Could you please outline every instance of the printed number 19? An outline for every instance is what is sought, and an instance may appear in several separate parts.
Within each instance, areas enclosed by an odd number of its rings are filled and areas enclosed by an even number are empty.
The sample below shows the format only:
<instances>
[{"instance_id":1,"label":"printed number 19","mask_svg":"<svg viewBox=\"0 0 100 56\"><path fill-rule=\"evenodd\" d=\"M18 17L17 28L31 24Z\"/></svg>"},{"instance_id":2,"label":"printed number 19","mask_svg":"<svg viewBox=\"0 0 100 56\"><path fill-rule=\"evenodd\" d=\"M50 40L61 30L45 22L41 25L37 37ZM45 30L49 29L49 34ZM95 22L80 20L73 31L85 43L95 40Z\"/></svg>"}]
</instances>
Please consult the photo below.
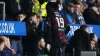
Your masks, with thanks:
<instances>
[{"instance_id":1,"label":"printed number 19","mask_svg":"<svg viewBox=\"0 0 100 56\"><path fill-rule=\"evenodd\" d=\"M56 17L58 25L58 27L64 28L64 22L63 18L60 18Z\"/></svg>"}]
</instances>

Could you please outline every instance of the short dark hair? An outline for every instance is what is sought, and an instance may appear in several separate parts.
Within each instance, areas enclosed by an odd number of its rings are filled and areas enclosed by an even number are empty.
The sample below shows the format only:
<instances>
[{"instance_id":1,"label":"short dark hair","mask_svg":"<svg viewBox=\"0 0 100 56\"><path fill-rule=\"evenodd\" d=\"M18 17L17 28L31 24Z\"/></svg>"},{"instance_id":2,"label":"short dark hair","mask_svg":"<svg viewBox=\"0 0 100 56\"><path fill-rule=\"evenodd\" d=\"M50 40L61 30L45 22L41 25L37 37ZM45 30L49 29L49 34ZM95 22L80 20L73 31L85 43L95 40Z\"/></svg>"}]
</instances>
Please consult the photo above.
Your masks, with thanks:
<instances>
[{"instance_id":1,"label":"short dark hair","mask_svg":"<svg viewBox=\"0 0 100 56\"><path fill-rule=\"evenodd\" d=\"M50 2L46 5L46 9L47 11L51 9L53 10L57 10L59 7L57 2Z\"/></svg>"},{"instance_id":2,"label":"short dark hair","mask_svg":"<svg viewBox=\"0 0 100 56\"><path fill-rule=\"evenodd\" d=\"M74 7L74 4L73 3L69 3L68 2L67 7Z\"/></svg>"},{"instance_id":3,"label":"short dark hair","mask_svg":"<svg viewBox=\"0 0 100 56\"><path fill-rule=\"evenodd\" d=\"M43 37L39 36L37 39L37 41L41 41L39 40L44 39Z\"/></svg>"},{"instance_id":4,"label":"short dark hair","mask_svg":"<svg viewBox=\"0 0 100 56\"><path fill-rule=\"evenodd\" d=\"M26 16L24 12L25 11L19 11L17 14L17 15L22 14L25 16Z\"/></svg>"},{"instance_id":5,"label":"short dark hair","mask_svg":"<svg viewBox=\"0 0 100 56\"><path fill-rule=\"evenodd\" d=\"M80 2L79 1L75 1L74 4L76 5L80 5Z\"/></svg>"},{"instance_id":6,"label":"short dark hair","mask_svg":"<svg viewBox=\"0 0 100 56\"><path fill-rule=\"evenodd\" d=\"M90 36L90 40L93 40L95 33L91 33L89 34Z\"/></svg>"},{"instance_id":7,"label":"short dark hair","mask_svg":"<svg viewBox=\"0 0 100 56\"><path fill-rule=\"evenodd\" d=\"M82 25L81 24L80 29L84 29L83 30L89 27L86 25Z\"/></svg>"},{"instance_id":8,"label":"short dark hair","mask_svg":"<svg viewBox=\"0 0 100 56\"><path fill-rule=\"evenodd\" d=\"M29 20L33 19L31 17L36 15L37 17L37 14L35 13L30 13L28 16L28 20Z\"/></svg>"}]
</instances>

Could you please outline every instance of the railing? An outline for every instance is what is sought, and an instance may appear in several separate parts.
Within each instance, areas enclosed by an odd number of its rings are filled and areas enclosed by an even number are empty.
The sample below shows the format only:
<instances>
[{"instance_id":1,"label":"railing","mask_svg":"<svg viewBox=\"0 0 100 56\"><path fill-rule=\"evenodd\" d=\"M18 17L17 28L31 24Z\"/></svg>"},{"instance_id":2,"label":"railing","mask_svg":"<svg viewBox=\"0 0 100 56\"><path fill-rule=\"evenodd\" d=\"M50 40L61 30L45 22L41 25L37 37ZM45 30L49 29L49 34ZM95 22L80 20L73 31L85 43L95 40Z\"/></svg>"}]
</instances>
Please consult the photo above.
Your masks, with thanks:
<instances>
[{"instance_id":1,"label":"railing","mask_svg":"<svg viewBox=\"0 0 100 56\"><path fill-rule=\"evenodd\" d=\"M5 21L5 2L0 2L1 5L2 3L3 7L3 14L2 12L3 16L3 21Z\"/></svg>"}]
</instances>

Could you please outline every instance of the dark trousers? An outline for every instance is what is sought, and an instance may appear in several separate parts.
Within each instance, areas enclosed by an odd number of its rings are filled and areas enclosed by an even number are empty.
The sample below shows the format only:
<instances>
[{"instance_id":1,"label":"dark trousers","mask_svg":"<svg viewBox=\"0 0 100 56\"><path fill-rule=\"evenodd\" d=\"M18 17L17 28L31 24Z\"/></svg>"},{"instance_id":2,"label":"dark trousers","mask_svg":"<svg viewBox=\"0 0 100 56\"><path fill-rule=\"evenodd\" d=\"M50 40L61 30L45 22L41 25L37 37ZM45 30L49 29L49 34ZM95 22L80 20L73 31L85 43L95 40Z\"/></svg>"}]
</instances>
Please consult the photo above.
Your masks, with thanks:
<instances>
[{"instance_id":1,"label":"dark trousers","mask_svg":"<svg viewBox=\"0 0 100 56\"><path fill-rule=\"evenodd\" d=\"M52 44L51 47L50 52L50 56L60 56L60 49L59 44Z\"/></svg>"},{"instance_id":2,"label":"dark trousers","mask_svg":"<svg viewBox=\"0 0 100 56\"><path fill-rule=\"evenodd\" d=\"M50 54L50 56L64 56L64 51L62 47L63 42L62 44L62 42L58 43L54 43L56 44L52 43L51 45Z\"/></svg>"}]
</instances>

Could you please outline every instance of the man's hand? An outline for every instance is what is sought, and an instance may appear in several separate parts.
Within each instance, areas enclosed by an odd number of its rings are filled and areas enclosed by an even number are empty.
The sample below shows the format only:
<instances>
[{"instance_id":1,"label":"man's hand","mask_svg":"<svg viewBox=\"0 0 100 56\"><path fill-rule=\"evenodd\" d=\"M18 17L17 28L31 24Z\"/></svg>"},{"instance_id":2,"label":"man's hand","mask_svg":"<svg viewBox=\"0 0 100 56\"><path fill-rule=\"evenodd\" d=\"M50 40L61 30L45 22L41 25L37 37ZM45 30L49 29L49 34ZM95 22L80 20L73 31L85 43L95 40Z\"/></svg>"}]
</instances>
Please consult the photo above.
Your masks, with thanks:
<instances>
[{"instance_id":1,"label":"man's hand","mask_svg":"<svg viewBox=\"0 0 100 56\"><path fill-rule=\"evenodd\" d=\"M98 14L100 14L97 7L92 7L93 10Z\"/></svg>"},{"instance_id":2,"label":"man's hand","mask_svg":"<svg viewBox=\"0 0 100 56\"><path fill-rule=\"evenodd\" d=\"M12 52L15 56L16 52L14 49L11 49Z\"/></svg>"}]
</instances>

